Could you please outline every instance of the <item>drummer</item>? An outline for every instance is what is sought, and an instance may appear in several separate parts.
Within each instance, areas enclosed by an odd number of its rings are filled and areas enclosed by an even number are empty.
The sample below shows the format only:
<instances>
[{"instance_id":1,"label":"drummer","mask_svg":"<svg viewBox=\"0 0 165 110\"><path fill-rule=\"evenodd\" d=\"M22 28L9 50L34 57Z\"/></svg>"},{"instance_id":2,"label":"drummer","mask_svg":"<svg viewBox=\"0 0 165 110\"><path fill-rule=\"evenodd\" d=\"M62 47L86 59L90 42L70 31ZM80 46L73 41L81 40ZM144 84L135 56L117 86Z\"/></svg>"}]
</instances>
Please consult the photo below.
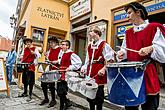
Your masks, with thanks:
<instances>
[{"instance_id":1,"label":"drummer","mask_svg":"<svg viewBox=\"0 0 165 110\"><path fill-rule=\"evenodd\" d=\"M79 56L77 55L71 50L70 49L71 44L69 40L63 40L61 43L61 45L62 51L60 51L59 55L58 59L59 58L60 69L66 71L75 71L79 69L80 69L80 68L82 64L82 62ZM57 93L60 98L60 110L65 110L69 107L71 106L70 100L66 97L68 89L67 82L65 80L65 72L62 72L62 74L61 78L57 83Z\"/></svg>"},{"instance_id":2,"label":"drummer","mask_svg":"<svg viewBox=\"0 0 165 110\"><path fill-rule=\"evenodd\" d=\"M98 89L96 94L96 98L95 99L91 99L87 98L88 103L89 101L90 110L95 110L95 106L97 106L97 110L101 110L103 109L104 95L104 86L107 82L107 76L105 71L105 67L106 63L110 63L114 61L114 54L110 46L104 41L101 38L102 33L99 27L97 26L93 27L92 27L89 33L89 39L93 40L92 41L88 46L87 51L85 63L82 67L81 70L81 72L86 73L88 79L93 77L98 85Z\"/></svg>"},{"instance_id":3,"label":"drummer","mask_svg":"<svg viewBox=\"0 0 165 110\"><path fill-rule=\"evenodd\" d=\"M41 58L41 56L38 50L35 46L32 46L32 44L33 40L30 38L25 38L23 41L26 46L24 49L22 61L22 63L29 63L30 65L29 64L28 69L23 72L22 78L22 82L24 85L24 92L20 95L18 96L20 97L24 97L28 96L27 93L27 88L29 84L29 98L26 100L29 101L32 99L32 94L33 86L35 82L35 69L36 61L40 56Z\"/></svg>"},{"instance_id":4,"label":"drummer","mask_svg":"<svg viewBox=\"0 0 165 110\"><path fill-rule=\"evenodd\" d=\"M57 38L52 36L51 35L48 39L48 42L50 46L50 49L45 53L46 59L47 60L54 65L51 69L52 70L57 70L59 66L57 63L58 57L58 55L61 49L59 46L59 42ZM44 100L38 105L43 105L49 102L47 90L49 87L49 89L51 93L51 100L48 106L48 108L52 107L56 104L55 95L55 82L41 82L41 86L44 94Z\"/></svg>"},{"instance_id":5,"label":"drummer","mask_svg":"<svg viewBox=\"0 0 165 110\"><path fill-rule=\"evenodd\" d=\"M129 21L133 24L133 28L128 29L126 32L126 36L123 42L122 47L125 48L133 49L139 51L138 53L127 51L123 49L118 52L118 57L119 59L123 59L125 58L129 61L142 61L145 59L151 59L151 61L146 67L144 74L145 81L146 95L146 102L141 106L143 110L157 110L159 105L159 100L160 86L157 71L156 73L156 68L154 64L155 61L162 62L160 63L165 63L165 29L162 24L156 23L149 23L147 19L148 15L148 14L144 6L136 2L132 2L125 7L125 11L127 12ZM126 110L138 110L138 106L128 106L130 107L126 107L125 106Z\"/></svg>"}]
</instances>

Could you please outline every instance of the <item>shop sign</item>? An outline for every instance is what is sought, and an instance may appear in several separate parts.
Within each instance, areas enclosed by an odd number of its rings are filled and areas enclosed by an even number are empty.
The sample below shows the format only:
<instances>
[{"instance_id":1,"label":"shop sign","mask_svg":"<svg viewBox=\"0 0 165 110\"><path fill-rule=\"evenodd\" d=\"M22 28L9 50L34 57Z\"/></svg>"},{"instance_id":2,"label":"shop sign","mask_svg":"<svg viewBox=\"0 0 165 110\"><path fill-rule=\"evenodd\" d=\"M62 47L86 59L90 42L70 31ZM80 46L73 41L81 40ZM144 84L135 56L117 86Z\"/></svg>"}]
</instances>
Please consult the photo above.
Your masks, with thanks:
<instances>
[{"instance_id":1,"label":"shop sign","mask_svg":"<svg viewBox=\"0 0 165 110\"><path fill-rule=\"evenodd\" d=\"M8 96L10 97L10 91L8 87L8 83L6 73L6 69L4 65L4 59L2 58L0 58L0 71L1 69L0 74L0 92L2 92L6 91Z\"/></svg>"},{"instance_id":2,"label":"shop sign","mask_svg":"<svg viewBox=\"0 0 165 110\"><path fill-rule=\"evenodd\" d=\"M85 14L91 11L91 0L80 0L78 1L72 5L70 7L70 20L71 20Z\"/></svg>"},{"instance_id":3,"label":"shop sign","mask_svg":"<svg viewBox=\"0 0 165 110\"><path fill-rule=\"evenodd\" d=\"M122 37L126 35L125 34L126 30L127 30L133 26L130 24L129 25L119 26L117 28L117 35L118 37Z\"/></svg>"},{"instance_id":4,"label":"shop sign","mask_svg":"<svg viewBox=\"0 0 165 110\"><path fill-rule=\"evenodd\" d=\"M165 8L165 2L160 2L162 3L159 3L152 5L146 7L147 12L151 12L161 9ZM127 13L124 13L114 16L114 21L121 20L127 18Z\"/></svg>"},{"instance_id":5,"label":"shop sign","mask_svg":"<svg viewBox=\"0 0 165 110\"><path fill-rule=\"evenodd\" d=\"M161 2L161 3L156 4L146 7L147 12L152 12L160 9L165 8L165 2Z\"/></svg>"},{"instance_id":6,"label":"shop sign","mask_svg":"<svg viewBox=\"0 0 165 110\"><path fill-rule=\"evenodd\" d=\"M55 20L59 21L60 19L64 17L64 13L62 13L52 10L40 7L37 7L37 11L41 12L40 13L40 16L46 18Z\"/></svg>"}]
</instances>

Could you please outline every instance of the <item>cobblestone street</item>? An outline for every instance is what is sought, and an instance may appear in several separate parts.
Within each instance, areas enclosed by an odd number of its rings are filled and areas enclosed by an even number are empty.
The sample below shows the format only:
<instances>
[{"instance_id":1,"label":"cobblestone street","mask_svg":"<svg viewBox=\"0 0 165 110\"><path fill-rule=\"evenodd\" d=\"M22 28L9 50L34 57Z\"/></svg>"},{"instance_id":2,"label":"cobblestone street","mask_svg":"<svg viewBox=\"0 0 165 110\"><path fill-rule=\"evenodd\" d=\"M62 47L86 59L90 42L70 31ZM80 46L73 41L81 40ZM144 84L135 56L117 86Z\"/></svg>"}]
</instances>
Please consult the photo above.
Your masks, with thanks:
<instances>
[{"instance_id":1,"label":"cobblestone street","mask_svg":"<svg viewBox=\"0 0 165 110\"><path fill-rule=\"evenodd\" d=\"M32 100L29 102L25 101L27 100L27 97L23 98L22 97L18 97L18 95L22 93L24 91L17 87L17 85L13 85L11 86L12 92L11 90L12 97L10 98L6 96L8 95L4 92L1 92L0 95L0 110L59 110L59 101L57 97L57 103L54 107L50 108L47 108L48 104L43 106L39 106L39 104L43 98L43 95L41 89L40 90L39 85L34 87L33 96ZM74 94L73 95L71 91L70 92L67 96L72 102L72 106L67 110L88 110L88 103L85 99ZM125 108L121 107L118 107L112 104L107 101L104 102L107 103L103 105L107 106L102 109L105 110L122 110ZM165 90L163 89L161 90L161 94L159 110L165 110L165 94L164 96Z\"/></svg>"}]
</instances>

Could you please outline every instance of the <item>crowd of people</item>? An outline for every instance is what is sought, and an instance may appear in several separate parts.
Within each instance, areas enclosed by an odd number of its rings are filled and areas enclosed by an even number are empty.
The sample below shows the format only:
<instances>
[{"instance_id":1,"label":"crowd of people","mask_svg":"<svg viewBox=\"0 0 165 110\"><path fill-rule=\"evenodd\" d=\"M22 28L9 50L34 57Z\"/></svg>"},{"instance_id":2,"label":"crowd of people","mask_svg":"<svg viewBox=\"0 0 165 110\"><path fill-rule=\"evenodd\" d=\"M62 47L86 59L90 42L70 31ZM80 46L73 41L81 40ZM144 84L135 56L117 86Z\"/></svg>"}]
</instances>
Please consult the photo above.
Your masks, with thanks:
<instances>
[{"instance_id":1,"label":"crowd of people","mask_svg":"<svg viewBox=\"0 0 165 110\"><path fill-rule=\"evenodd\" d=\"M83 74L85 74L87 80L93 78L98 85L95 99L86 98L89 103L90 110L102 110L105 96L104 95L104 88L107 83L107 76L106 65L110 65L116 61L116 59L120 61L127 59L127 61L143 61L144 59L148 59L152 60L148 63L144 72L145 85L146 95L146 101L142 104L131 106L125 106L125 110L138 110L140 105L141 105L142 110L157 110L159 106L159 102L160 86L158 77L156 69L154 62L157 61L161 63L165 63L165 28L162 24L156 23L149 23L147 19L148 14L144 6L136 2L133 2L125 6L125 10L128 15L128 19L133 25L133 27L127 30L125 38L121 46L122 48L118 52L114 52L114 51L106 41L102 40L101 37L102 34L100 28L97 26L92 27L89 32L89 38L91 41L88 46L86 50L86 57L84 65L82 65L82 61L78 55L70 49L71 43L69 40L64 40L59 43L59 40L55 37L49 37L48 40L50 47L48 51L44 53L46 59L54 65L50 70L64 70L61 74L61 78L57 82L57 88L55 89L55 82L41 82L41 86L43 91L44 97L43 101L38 105L46 105L44 104L49 103L48 107L48 108L52 107L56 105L55 94L55 90L57 91L57 94L60 98L60 110L65 110L72 105L70 101L67 97L68 85L64 74L68 71L79 71ZM19 97L29 96L29 102L32 98L32 94L33 86L35 82L35 70L36 60L41 57L41 56L36 47L32 46L33 39L27 38L23 41L26 46L24 49L22 60L23 63L31 63L27 70L23 72L22 77L22 81L24 85L24 91ZM9 84L11 83L11 76L13 68L14 61L10 61L10 59L15 59L16 55L16 52L12 50L8 55L6 68ZM51 99L50 104L48 97L47 89L49 88L51 95ZM132 52L125 49L127 48L139 51L138 53ZM27 93L27 88L29 85L29 95ZM119 90L115 92L120 92Z\"/></svg>"}]
</instances>

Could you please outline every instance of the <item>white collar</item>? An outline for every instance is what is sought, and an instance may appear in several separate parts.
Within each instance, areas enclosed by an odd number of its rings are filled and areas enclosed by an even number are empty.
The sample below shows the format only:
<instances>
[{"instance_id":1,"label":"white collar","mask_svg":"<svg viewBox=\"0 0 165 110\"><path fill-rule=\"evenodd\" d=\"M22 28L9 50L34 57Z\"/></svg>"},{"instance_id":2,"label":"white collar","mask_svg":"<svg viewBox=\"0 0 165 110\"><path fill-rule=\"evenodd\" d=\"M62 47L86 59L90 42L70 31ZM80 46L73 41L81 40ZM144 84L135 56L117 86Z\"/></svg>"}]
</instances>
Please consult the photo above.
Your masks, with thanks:
<instances>
[{"instance_id":1,"label":"white collar","mask_svg":"<svg viewBox=\"0 0 165 110\"><path fill-rule=\"evenodd\" d=\"M94 45L93 41L91 44L91 48L98 48L98 47L103 40L101 39L100 38L97 42L96 41Z\"/></svg>"},{"instance_id":2,"label":"white collar","mask_svg":"<svg viewBox=\"0 0 165 110\"><path fill-rule=\"evenodd\" d=\"M138 25L138 26L133 24L133 28L134 32L138 32L144 30L144 28L146 28L148 26L149 22L148 20L145 20L143 24Z\"/></svg>"}]
</instances>

